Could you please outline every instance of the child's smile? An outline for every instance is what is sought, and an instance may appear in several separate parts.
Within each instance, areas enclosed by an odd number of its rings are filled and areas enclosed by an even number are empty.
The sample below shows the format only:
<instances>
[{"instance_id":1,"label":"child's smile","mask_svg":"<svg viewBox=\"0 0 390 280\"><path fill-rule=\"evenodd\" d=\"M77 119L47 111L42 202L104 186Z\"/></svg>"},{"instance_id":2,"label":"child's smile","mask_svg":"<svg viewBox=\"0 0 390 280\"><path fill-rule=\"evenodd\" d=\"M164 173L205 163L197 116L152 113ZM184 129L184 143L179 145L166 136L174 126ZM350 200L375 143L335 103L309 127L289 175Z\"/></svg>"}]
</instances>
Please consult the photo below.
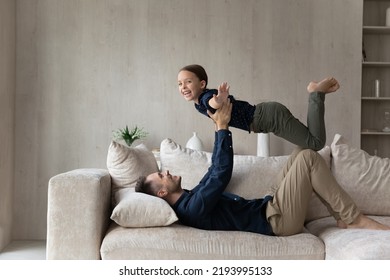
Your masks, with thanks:
<instances>
[{"instance_id":1,"label":"child's smile","mask_svg":"<svg viewBox=\"0 0 390 280\"><path fill-rule=\"evenodd\" d=\"M193 73L189 71L180 71L178 75L178 81L179 91L184 98L188 101L193 101L198 104L198 99L200 95L203 91L205 87L205 81L200 81L198 77Z\"/></svg>"}]
</instances>

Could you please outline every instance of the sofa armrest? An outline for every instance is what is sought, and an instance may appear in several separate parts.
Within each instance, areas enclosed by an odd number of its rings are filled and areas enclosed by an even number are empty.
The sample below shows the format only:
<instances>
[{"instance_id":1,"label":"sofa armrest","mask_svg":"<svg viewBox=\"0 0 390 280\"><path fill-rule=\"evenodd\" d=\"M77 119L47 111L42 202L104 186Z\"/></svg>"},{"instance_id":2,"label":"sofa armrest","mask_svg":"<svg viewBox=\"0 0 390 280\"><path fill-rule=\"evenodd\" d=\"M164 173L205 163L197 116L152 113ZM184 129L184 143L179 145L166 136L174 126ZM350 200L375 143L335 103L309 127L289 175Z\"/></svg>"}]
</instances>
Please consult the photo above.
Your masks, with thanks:
<instances>
[{"instance_id":1,"label":"sofa armrest","mask_svg":"<svg viewBox=\"0 0 390 280\"><path fill-rule=\"evenodd\" d=\"M46 255L47 259L100 259L100 249L102 241L107 229L110 219L111 185L111 178L107 170L101 169L78 169L56 175L49 180L48 193L47 250Z\"/></svg>"}]
</instances>

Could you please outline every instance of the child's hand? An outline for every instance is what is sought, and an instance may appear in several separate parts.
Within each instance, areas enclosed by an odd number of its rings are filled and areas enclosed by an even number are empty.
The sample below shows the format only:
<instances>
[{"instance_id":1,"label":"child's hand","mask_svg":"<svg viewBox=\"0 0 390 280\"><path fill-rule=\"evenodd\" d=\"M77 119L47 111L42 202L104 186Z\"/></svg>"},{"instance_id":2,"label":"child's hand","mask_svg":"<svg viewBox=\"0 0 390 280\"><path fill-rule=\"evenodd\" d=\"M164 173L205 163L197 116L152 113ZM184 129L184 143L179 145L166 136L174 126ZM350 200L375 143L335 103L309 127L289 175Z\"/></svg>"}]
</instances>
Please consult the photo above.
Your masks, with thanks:
<instances>
[{"instance_id":1,"label":"child's hand","mask_svg":"<svg viewBox=\"0 0 390 280\"><path fill-rule=\"evenodd\" d=\"M232 104L229 98L227 101L221 104L221 107L213 113L212 113L208 110L207 112L209 116L214 122L216 125L216 129L217 131L221 129L228 129L229 127L229 123L231 118Z\"/></svg>"},{"instance_id":2,"label":"child's hand","mask_svg":"<svg viewBox=\"0 0 390 280\"><path fill-rule=\"evenodd\" d=\"M214 95L214 99L217 104L220 105L226 101L228 99L230 86L228 86L227 82L223 82L218 88L218 94L216 95Z\"/></svg>"}]
</instances>

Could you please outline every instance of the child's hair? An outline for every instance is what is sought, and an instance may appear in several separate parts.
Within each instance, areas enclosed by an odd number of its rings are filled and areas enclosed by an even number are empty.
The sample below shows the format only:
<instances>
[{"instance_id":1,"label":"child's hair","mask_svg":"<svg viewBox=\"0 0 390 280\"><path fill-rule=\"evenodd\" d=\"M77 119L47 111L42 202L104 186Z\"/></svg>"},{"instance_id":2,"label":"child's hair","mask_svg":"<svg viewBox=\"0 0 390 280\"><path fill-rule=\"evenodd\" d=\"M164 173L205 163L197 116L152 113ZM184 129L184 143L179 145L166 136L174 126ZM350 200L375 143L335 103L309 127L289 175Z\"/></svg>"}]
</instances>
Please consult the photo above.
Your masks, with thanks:
<instances>
[{"instance_id":1,"label":"child's hair","mask_svg":"<svg viewBox=\"0 0 390 280\"><path fill-rule=\"evenodd\" d=\"M200 81L204 80L206 83L205 87L207 87L208 82L208 78L207 74L205 70L202 66L195 64L191 64L193 65L188 65L182 68L179 72L182 71L188 71L193 73L198 77Z\"/></svg>"}]
</instances>

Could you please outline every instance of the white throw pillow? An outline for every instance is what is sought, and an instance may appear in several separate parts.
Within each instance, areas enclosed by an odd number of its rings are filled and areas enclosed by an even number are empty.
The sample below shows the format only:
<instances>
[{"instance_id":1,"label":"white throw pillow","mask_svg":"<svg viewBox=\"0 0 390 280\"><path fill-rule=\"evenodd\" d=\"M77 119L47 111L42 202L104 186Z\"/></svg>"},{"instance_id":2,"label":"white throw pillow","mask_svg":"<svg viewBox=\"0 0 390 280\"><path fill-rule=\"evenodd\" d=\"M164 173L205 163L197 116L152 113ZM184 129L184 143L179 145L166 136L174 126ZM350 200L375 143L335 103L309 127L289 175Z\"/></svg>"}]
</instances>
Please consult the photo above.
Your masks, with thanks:
<instances>
[{"instance_id":1,"label":"white throw pillow","mask_svg":"<svg viewBox=\"0 0 390 280\"><path fill-rule=\"evenodd\" d=\"M178 219L175 213L169 204L163 199L142 193L135 192L133 188L127 188L116 191L116 198L119 202L112 212L111 219L119 225L123 227L146 227L167 226L177 221Z\"/></svg>"},{"instance_id":2,"label":"white throw pillow","mask_svg":"<svg viewBox=\"0 0 390 280\"><path fill-rule=\"evenodd\" d=\"M371 156L363 150L357 149L349 146L341 135L337 134L336 135L331 146L332 159L332 171L335 177L338 182L352 198L363 213L370 215L390 215L390 158L382 158L375 156Z\"/></svg>"},{"instance_id":3,"label":"white throw pillow","mask_svg":"<svg viewBox=\"0 0 390 280\"><path fill-rule=\"evenodd\" d=\"M166 201L160 198L145 194L134 192L134 185L140 176L145 176L158 171L158 167L157 162L152 152L148 150L143 143L135 147L128 147L114 141L112 141L109 147L107 159L107 167L112 179L112 203L115 207L110 218L123 227L139 227L162 226L168 225L178 220L176 214Z\"/></svg>"}]
</instances>

